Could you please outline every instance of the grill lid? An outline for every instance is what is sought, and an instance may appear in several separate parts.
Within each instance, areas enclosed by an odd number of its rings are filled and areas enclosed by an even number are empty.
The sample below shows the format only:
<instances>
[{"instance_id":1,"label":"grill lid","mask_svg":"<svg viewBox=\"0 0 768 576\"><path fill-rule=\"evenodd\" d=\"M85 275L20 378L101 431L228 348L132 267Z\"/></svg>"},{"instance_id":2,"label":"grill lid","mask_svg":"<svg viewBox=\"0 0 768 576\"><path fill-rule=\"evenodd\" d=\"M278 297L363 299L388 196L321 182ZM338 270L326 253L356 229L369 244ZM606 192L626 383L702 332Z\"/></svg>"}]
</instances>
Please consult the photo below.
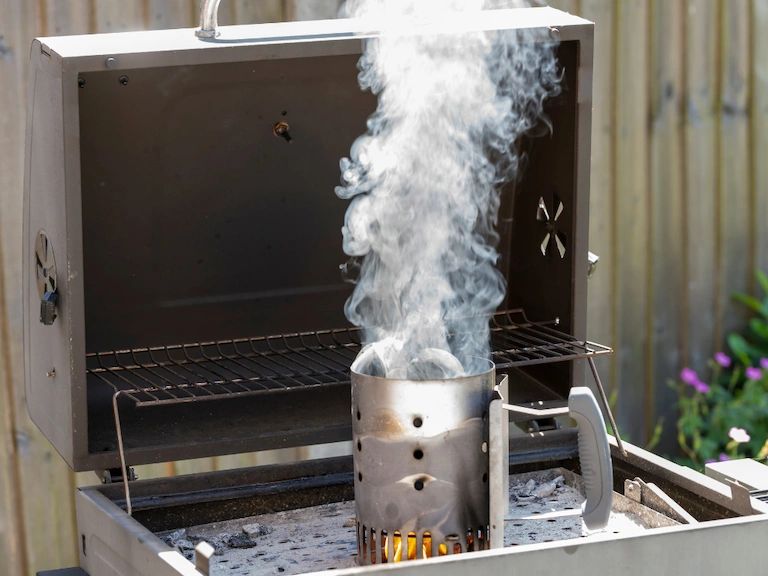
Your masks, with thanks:
<instances>
[{"instance_id":1,"label":"grill lid","mask_svg":"<svg viewBox=\"0 0 768 576\"><path fill-rule=\"evenodd\" d=\"M348 366L360 343L343 316L343 304L351 288L338 269L345 262L339 232L346 206L332 192L339 179L338 160L346 154L375 106L375 98L358 87L356 65L364 38L375 36L362 22L332 21L224 27L216 40L199 40L191 29L38 39L33 43L25 193L25 378L28 408L35 422L72 467L79 470L119 467L114 407L119 415L129 465L342 440L350 436ZM510 280L508 300L494 320L494 346L499 367L534 365L518 386L519 400L563 398L579 377L567 363L549 364L608 351L584 341L589 147L589 83L579 82L591 69L591 23L551 8L488 12L468 21L444 24L446 34L458 29L557 28L565 77L563 94L549 105L555 134L528 144L528 168L522 181L503 189L501 266ZM558 236L567 239L567 251L540 248L553 223L537 219L542 201L557 218ZM38 282L53 261L57 272L53 282ZM39 294L38 285L54 287Z\"/></svg>"}]
</instances>

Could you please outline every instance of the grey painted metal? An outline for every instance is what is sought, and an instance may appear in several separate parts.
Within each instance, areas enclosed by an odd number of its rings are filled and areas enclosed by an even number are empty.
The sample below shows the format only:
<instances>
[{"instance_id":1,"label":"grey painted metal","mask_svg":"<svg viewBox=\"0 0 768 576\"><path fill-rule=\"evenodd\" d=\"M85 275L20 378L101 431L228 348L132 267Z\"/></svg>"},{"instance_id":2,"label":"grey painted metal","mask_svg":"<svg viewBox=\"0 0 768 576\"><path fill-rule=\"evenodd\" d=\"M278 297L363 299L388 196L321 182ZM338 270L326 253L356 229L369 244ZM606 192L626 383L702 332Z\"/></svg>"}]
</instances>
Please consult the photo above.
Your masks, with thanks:
<instances>
[{"instance_id":1,"label":"grey painted metal","mask_svg":"<svg viewBox=\"0 0 768 576\"><path fill-rule=\"evenodd\" d=\"M578 428L579 460L585 487L586 499L582 511L583 521L588 528L593 530L605 527L611 513L613 489L613 477L610 450L603 418L594 396L587 387L573 387L569 396L569 414L577 422Z\"/></svg>"},{"instance_id":2,"label":"grey painted metal","mask_svg":"<svg viewBox=\"0 0 768 576\"><path fill-rule=\"evenodd\" d=\"M609 572L634 576L657 576L661 574L695 574L699 576L720 576L733 573L748 576L764 574L764 560L758 552L768 537L768 519L764 506L762 514L740 518L720 519L697 524L655 529L635 534L619 536L608 535L603 539L585 543L579 539L455 555L427 560L332 571L327 573L348 576L391 573L419 576L448 576L471 573L522 573L535 576L548 576L554 573L567 573L573 576L592 576ZM184 559L179 552L170 548L107 497L104 493L116 493L113 487L98 486L78 490L76 494L78 526L85 539L87 554L81 553L81 565L91 576L116 575L149 576L200 575L191 562ZM635 463L647 462L647 467L671 481L682 483L702 497L726 497L727 487L692 470L686 470L627 443L628 457ZM162 483L166 492L181 495L188 491L232 481L225 471L160 480L138 481L148 493L156 493L156 484ZM243 470L236 473L244 479L248 472Z\"/></svg>"},{"instance_id":3,"label":"grey painted metal","mask_svg":"<svg viewBox=\"0 0 768 576\"><path fill-rule=\"evenodd\" d=\"M411 534L416 538L416 557L422 557L424 535L430 533L432 550L426 545L426 556L437 555L438 546L445 544L450 555L457 547L463 552L471 547L483 549L487 547L489 518L488 410L495 384L495 371L492 363L488 362L488 369L481 374L438 380L411 380L375 377L353 371L351 379L355 497L358 529L359 562L365 564L381 562L382 548L387 545L387 559L393 560L395 534L400 533L402 558L407 559L408 539Z\"/></svg>"}]
</instances>

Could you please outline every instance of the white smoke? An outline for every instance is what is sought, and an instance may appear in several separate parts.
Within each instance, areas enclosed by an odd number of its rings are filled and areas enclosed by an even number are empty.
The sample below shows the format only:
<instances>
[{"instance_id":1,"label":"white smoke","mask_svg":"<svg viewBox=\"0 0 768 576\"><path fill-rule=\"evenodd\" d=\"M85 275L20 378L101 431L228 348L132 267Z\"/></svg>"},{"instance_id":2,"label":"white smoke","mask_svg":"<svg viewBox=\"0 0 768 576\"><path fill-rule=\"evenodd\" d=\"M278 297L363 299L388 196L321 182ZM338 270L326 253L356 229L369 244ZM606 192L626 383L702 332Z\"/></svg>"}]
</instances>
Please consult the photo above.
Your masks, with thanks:
<instances>
[{"instance_id":1,"label":"white smoke","mask_svg":"<svg viewBox=\"0 0 768 576\"><path fill-rule=\"evenodd\" d=\"M379 39L368 41L359 63L359 84L378 96L378 108L368 121L368 129L352 146L350 157L341 160L342 184L335 190L338 197L351 200L342 230L344 253L362 259L356 286L344 309L349 321L364 328L365 360L355 369L378 375L402 378L450 377L480 371L489 355L488 317L504 299L505 281L495 265L498 258L496 225L501 184L516 177L520 163L515 151L516 140L542 120L543 101L558 90L559 74L554 52L556 47L548 31L527 29L486 32L457 32L458 25L495 2L488 0L347 0L343 15L370 20L381 32ZM435 19L450 27L450 32L440 31ZM520 0L505 3L519 8L525 4Z\"/></svg>"}]
</instances>

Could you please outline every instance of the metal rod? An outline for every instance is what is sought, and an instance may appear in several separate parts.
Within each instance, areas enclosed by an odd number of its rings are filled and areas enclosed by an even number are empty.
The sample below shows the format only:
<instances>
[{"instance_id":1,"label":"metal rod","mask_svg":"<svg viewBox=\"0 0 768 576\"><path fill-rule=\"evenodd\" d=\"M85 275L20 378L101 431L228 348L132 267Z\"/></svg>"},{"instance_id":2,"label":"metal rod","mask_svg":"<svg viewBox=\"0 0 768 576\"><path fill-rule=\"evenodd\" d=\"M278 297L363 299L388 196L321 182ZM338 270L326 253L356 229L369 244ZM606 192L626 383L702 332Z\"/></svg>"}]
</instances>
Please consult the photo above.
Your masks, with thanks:
<instances>
[{"instance_id":1,"label":"metal rod","mask_svg":"<svg viewBox=\"0 0 768 576\"><path fill-rule=\"evenodd\" d=\"M195 33L198 38L214 38L218 35L217 26L218 28L217 16L220 0L204 0L201 5L200 18L200 28Z\"/></svg>"},{"instance_id":2,"label":"metal rod","mask_svg":"<svg viewBox=\"0 0 768 576\"><path fill-rule=\"evenodd\" d=\"M613 415L604 389L595 364L593 357L589 356L587 359L595 382L597 387L601 403L610 423L616 439L618 447L623 456L627 457L627 453L623 445L619 430Z\"/></svg>"},{"instance_id":3,"label":"metal rod","mask_svg":"<svg viewBox=\"0 0 768 576\"><path fill-rule=\"evenodd\" d=\"M132 514L132 506L130 494L129 481L128 477L129 475L126 463L120 417L119 415L118 398L123 391L117 391L113 396L112 404L118 443L118 449L120 458L122 477L126 501L127 512L130 517Z\"/></svg>"}]
</instances>

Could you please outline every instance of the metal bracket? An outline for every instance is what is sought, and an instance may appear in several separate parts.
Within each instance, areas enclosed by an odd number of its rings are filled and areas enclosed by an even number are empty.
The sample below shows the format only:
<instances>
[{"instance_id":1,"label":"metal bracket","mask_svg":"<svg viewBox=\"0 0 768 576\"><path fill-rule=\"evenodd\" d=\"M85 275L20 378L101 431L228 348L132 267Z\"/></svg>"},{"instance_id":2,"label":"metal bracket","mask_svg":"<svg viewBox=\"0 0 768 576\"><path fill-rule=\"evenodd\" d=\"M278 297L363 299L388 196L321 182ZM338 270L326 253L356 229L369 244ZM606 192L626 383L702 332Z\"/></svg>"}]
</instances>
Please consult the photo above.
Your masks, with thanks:
<instances>
[{"instance_id":1,"label":"metal bracket","mask_svg":"<svg viewBox=\"0 0 768 576\"><path fill-rule=\"evenodd\" d=\"M95 471L103 484L108 484L122 482L124 477L124 471L119 468L111 468L104 470L99 470ZM129 482L134 481L138 478L133 467L128 467L125 471L127 474L127 479Z\"/></svg>"},{"instance_id":2,"label":"metal bracket","mask_svg":"<svg viewBox=\"0 0 768 576\"><path fill-rule=\"evenodd\" d=\"M625 479L625 486L624 490L625 496L638 503L681 523L688 524L696 524L699 522L660 488L656 485L652 483L647 483L638 477L633 480Z\"/></svg>"}]
</instances>

